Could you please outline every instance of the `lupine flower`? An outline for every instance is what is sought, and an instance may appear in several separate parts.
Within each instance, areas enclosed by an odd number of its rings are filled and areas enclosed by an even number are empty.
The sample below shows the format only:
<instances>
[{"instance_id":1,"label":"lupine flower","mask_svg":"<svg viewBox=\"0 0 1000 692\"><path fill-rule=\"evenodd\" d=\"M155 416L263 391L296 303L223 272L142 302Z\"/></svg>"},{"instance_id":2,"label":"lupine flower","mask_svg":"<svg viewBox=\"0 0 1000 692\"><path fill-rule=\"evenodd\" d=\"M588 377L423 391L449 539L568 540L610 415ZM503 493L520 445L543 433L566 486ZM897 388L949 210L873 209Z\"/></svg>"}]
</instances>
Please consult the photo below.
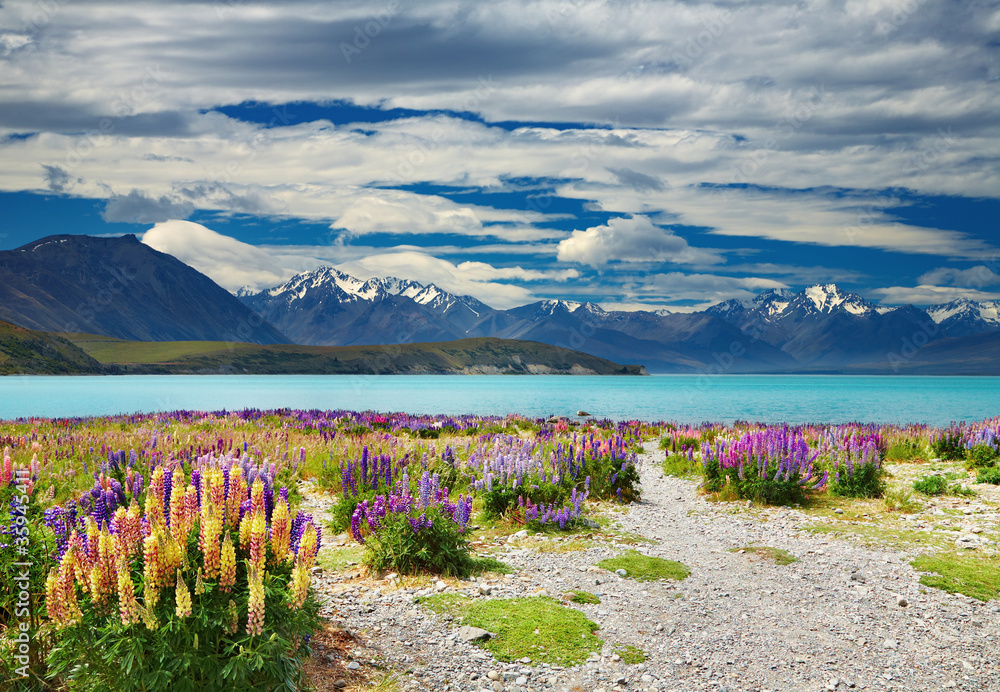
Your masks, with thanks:
<instances>
[{"instance_id":1,"label":"lupine flower","mask_svg":"<svg viewBox=\"0 0 1000 692\"><path fill-rule=\"evenodd\" d=\"M186 508L184 486L184 476L183 472L180 468L176 468L173 473L172 477L171 486L173 490L170 499L169 515L171 532L177 540L186 540L186 534L184 534L185 516Z\"/></svg>"},{"instance_id":2,"label":"lupine flower","mask_svg":"<svg viewBox=\"0 0 1000 692\"><path fill-rule=\"evenodd\" d=\"M175 613L177 617L183 619L192 614L192 604L191 595L182 577L181 569L177 569L176 574L175 599L176 603L175 608Z\"/></svg>"},{"instance_id":3,"label":"lupine flower","mask_svg":"<svg viewBox=\"0 0 1000 692\"><path fill-rule=\"evenodd\" d=\"M202 569L200 566L197 570L196 575L195 587L194 591L195 595L203 595L206 591L204 581L202 575Z\"/></svg>"},{"instance_id":4,"label":"lupine flower","mask_svg":"<svg viewBox=\"0 0 1000 692\"><path fill-rule=\"evenodd\" d=\"M160 544L161 542L158 533L152 533L144 539L144 585L153 589L157 589L160 584L162 569L161 565Z\"/></svg>"},{"instance_id":5,"label":"lupine flower","mask_svg":"<svg viewBox=\"0 0 1000 692\"><path fill-rule=\"evenodd\" d=\"M302 555L296 561L289 587L290 593L289 608L295 610L302 607L306 599L310 580L308 568Z\"/></svg>"},{"instance_id":6,"label":"lupine flower","mask_svg":"<svg viewBox=\"0 0 1000 692\"><path fill-rule=\"evenodd\" d=\"M274 564L286 560L290 553L290 541L291 519L287 501L279 498L272 512L271 533L271 546Z\"/></svg>"},{"instance_id":7,"label":"lupine flower","mask_svg":"<svg viewBox=\"0 0 1000 692\"><path fill-rule=\"evenodd\" d=\"M220 566L219 585L222 590L228 592L235 582L236 571L235 550L229 531L225 531L220 557Z\"/></svg>"},{"instance_id":8,"label":"lupine flower","mask_svg":"<svg viewBox=\"0 0 1000 692\"><path fill-rule=\"evenodd\" d=\"M236 603L233 599L229 599L228 611L229 619L227 624L229 633L234 634L239 630L239 614Z\"/></svg>"},{"instance_id":9,"label":"lupine flower","mask_svg":"<svg viewBox=\"0 0 1000 692\"><path fill-rule=\"evenodd\" d=\"M145 510L145 515L148 521L152 524L158 525L164 521L165 513L164 499L165 489L165 473L163 467L159 466L154 471L152 475L146 497Z\"/></svg>"},{"instance_id":10,"label":"lupine flower","mask_svg":"<svg viewBox=\"0 0 1000 692\"><path fill-rule=\"evenodd\" d=\"M138 602L135 597L134 586L131 576L128 562L124 557L120 557L117 566L117 591L120 617L123 625L128 626L138 622L140 618Z\"/></svg>"},{"instance_id":11,"label":"lupine flower","mask_svg":"<svg viewBox=\"0 0 1000 692\"><path fill-rule=\"evenodd\" d=\"M249 563L260 571L263 571L265 564L267 541L267 531L265 519L263 511L256 511L253 515L251 522L250 529Z\"/></svg>"},{"instance_id":12,"label":"lupine flower","mask_svg":"<svg viewBox=\"0 0 1000 692\"><path fill-rule=\"evenodd\" d=\"M261 634L263 630L265 604L264 599L263 572L254 565L248 562L248 584L249 588L247 634L252 636Z\"/></svg>"}]
</instances>

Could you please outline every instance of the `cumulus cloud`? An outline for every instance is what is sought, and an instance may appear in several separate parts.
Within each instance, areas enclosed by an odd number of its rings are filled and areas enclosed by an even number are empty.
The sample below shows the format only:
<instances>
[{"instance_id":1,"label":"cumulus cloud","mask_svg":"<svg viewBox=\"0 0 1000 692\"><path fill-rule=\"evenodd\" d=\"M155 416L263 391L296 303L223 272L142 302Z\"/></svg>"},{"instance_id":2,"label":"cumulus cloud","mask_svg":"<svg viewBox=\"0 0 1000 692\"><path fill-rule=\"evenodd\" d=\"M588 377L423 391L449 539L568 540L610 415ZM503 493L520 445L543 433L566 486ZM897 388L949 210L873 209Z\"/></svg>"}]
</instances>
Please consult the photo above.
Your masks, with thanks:
<instances>
[{"instance_id":1,"label":"cumulus cloud","mask_svg":"<svg viewBox=\"0 0 1000 692\"><path fill-rule=\"evenodd\" d=\"M918 282L923 285L940 285L970 289L979 289L989 286L1000 285L1000 276L990 268L984 265L978 265L964 270L948 267L938 268L928 272L919 277Z\"/></svg>"},{"instance_id":2,"label":"cumulus cloud","mask_svg":"<svg viewBox=\"0 0 1000 692\"><path fill-rule=\"evenodd\" d=\"M611 262L669 262L677 264L716 264L724 261L720 251L690 247L684 238L677 236L674 232L655 225L646 216L636 215L631 217L612 218L604 225L589 228L584 231L573 231L571 237L560 242L557 257L560 261L575 262L596 267L601 267Z\"/></svg>"},{"instance_id":3,"label":"cumulus cloud","mask_svg":"<svg viewBox=\"0 0 1000 692\"><path fill-rule=\"evenodd\" d=\"M868 293L879 299L882 304L891 306L910 304L918 306L925 306L945 303L961 298L965 298L975 301L986 301L1000 299L1000 293L983 291L967 288L948 286L920 285L913 287L891 287L871 289Z\"/></svg>"},{"instance_id":4,"label":"cumulus cloud","mask_svg":"<svg viewBox=\"0 0 1000 692\"><path fill-rule=\"evenodd\" d=\"M142 236L142 242L157 250L171 255L208 276L225 289L235 291L244 285L259 290L278 285L298 272L320 266L322 262L312 258L266 252L257 247L218 233L198 223L180 220L171 220L156 224Z\"/></svg>"}]
</instances>

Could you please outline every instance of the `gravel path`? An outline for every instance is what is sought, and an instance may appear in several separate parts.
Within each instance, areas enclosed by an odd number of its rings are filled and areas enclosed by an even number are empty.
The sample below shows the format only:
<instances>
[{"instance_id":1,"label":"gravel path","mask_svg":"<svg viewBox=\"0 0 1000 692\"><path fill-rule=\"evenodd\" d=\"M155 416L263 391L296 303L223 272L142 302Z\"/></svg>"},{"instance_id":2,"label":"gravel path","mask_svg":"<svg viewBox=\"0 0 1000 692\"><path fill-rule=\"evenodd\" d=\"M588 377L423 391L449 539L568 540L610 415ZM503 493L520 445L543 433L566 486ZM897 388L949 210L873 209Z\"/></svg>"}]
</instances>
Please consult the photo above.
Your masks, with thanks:
<instances>
[{"instance_id":1,"label":"gravel path","mask_svg":"<svg viewBox=\"0 0 1000 692\"><path fill-rule=\"evenodd\" d=\"M324 613L362 639L358 665L399 671L401 690L516 691L708 690L715 692L849 690L1000 690L1000 608L995 601L984 603L920 586L908 554L814 534L798 529L807 516L791 508L748 509L729 503L708 503L697 495L695 482L664 476L657 465L662 453L652 451L639 457L644 499L616 516L618 531L639 533L653 542L626 546L611 539L582 551L554 553L551 539L526 539L503 546L498 557L516 568L516 574L487 581L455 581L413 586L341 572L317 573L316 583L327 602ZM555 596L574 587L600 594L600 605L572 605L600 624L604 650L585 664L568 669L496 662L489 653L457 639L457 625L413 604L414 596L441 590L463 592L475 597L503 598L543 592ZM681 582L634 582L592 565L629 547L689 565L692 576ZM729 550L752 543L781 548L801 559L784 567L752 554ZM649 654L645 664L625 665L611 650L622 643L637 646ZM991 506L980 518L995 529L997 508ZM329 505L322 497L308 496L315 511Z\"/></svg>"}]
</instances>

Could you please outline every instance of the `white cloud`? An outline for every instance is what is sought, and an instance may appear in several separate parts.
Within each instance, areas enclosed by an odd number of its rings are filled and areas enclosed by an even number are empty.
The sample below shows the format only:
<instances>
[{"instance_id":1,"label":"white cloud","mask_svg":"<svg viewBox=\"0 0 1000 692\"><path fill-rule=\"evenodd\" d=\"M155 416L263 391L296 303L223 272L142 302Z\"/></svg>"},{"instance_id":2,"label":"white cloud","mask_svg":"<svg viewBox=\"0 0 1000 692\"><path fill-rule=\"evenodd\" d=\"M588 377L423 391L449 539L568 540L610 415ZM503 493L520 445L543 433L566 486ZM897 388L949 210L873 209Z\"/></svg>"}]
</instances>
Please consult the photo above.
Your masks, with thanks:
<instances>
[{"instance_id":1,"label":"white cloud","mask_svg":"<svg viewBox=\"0 0 1000 692\"><path fill-rule=\"evenodd\" d=\"M961 270L949 267L937 268L920 276L918 280L921 285L943 285L968 289L981 289L988 286L994 286L1000 284L1000 276L987 266L983 265L978 265L967 269Z\"/></svg>"},{"instance_id":2,"label":"white cloud","mask_svg":"<svg viewBox=\"0 0 1000 692\"><path fill-rule=\"evenodd\" d=\"M218 233L198 223L179 220L169 220L157 224L143 234L142 242L155 249L171 255L206 275L227 290L234 291L243 286L249 286L258 290L278 285L300 271L314 268L323 264L319 260L300 256L275 254Z\"/></svg>"},{"instance_id":3,"label":"white cloud","mask_svg":"<svg viewBox=\"0 0 1000 692\"><path fill-rule=\"evenodd\" d=\"M671 231L655 225L645 216L638 216L612 218L604 225L589 228L584 231L573 231L571 237L560 242L557 257L560 261L580 263L601 268L611 262L669 262L677 264L715 264L723 261L720 251L690 247L684 238L678 236Z\"/></svg>"},{"instance_id":4,"label":"white cloud","mask_svg":"<svg viewBox=\"0 0 1000 692\"><path fill-rule=\"evenodd\" d=\"M873 289L867 292L879 298L881 303L887 305L899 305L910 304L918 306L923 306L944 303L961 298L966 298L976 301L1000 300L1000 293L982 291L966 288L946 286L919 285L914 287L892 287Z\"/></svg>"}]
</instances>

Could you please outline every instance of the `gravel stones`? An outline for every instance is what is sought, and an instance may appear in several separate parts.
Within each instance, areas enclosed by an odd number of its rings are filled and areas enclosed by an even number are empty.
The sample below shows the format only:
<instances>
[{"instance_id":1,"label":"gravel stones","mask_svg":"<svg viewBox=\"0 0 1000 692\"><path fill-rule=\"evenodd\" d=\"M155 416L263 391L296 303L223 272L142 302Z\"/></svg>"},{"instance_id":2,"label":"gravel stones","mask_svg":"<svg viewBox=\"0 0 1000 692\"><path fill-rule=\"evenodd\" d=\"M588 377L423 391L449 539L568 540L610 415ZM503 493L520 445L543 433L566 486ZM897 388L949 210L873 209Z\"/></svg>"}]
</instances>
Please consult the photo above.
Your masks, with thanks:
<instances>
[{"instance_id":1,"label":"gravel stones","mask_svg":"<svg viewBox=\"0 0 1000 692\"><path fill-rule=\"evenodd\" d=\"M515 575L490 575L475 581L448 580L448 591L479 599L528 596L541 590L563 598L572 590L599 587L601 604L565 603L600 623L604 649L583 664L567 668L520 661L502 662L463 637L463 624L434 614L412 602L418 591L436 592L434 584L399 589L407 578L390 581L351 579L329 570L313 578L324 603L323 614L363 638L378 666L401 672L400 691L475 692L479 690L549 692L606 690L699 692L820 691L837 678L836 690L856 689L897 692L955 689L965 692L1000 690L1000 669L994 664L1000 640L1000 609L997 602L983 603L922 586L909 563L916 553L836 539L802 529L814 519L799 509L709 502L697 494L695 481L663 476L659 467L662 451L639 456L644 501L608 513L619 536L631 532L647 537L648 555L684 562L692 572L683 582L632 582L593 566L601 560L637 546L621 539L606 539L597 530L584 551L538 552L535 540L499 544L497 557L515 568ZM787 550L801 560L785 567L728 551L753 543ZM616 649L626 644L644 650L648 660L638 665L612 660ZM997 508L990 504L973 516L993 523L986 533L996 532ZM907 521L941 523L933 506ZM304 491L308 504L326 499ZM850 510L841 521L850 530Z\"/></svg>"}]
</instances>

